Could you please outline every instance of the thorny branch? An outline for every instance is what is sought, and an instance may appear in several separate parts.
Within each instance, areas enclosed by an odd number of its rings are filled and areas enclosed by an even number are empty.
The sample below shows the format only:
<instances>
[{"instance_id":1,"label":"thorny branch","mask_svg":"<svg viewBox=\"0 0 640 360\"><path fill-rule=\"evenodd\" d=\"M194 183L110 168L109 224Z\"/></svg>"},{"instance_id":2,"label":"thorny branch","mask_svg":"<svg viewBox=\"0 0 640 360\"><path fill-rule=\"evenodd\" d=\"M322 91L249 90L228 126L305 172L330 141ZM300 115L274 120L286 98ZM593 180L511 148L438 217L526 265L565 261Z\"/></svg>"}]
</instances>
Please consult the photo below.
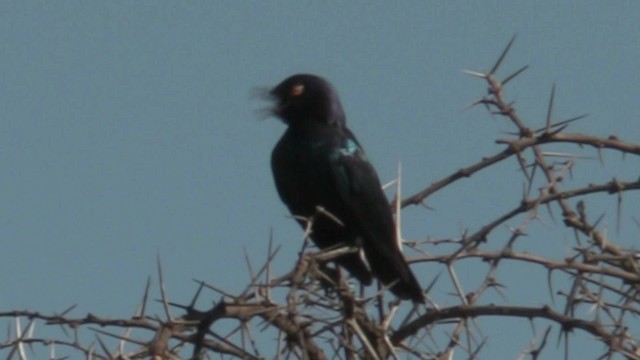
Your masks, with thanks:
<instances>
[{"instance_id":1,"label":"thorny branch","mask_svg":"<svg viewBox=\"0 0 640 360\"><path fill-rule=\"evenodd\" d=\"M432 194L445 191L454 183L494 169L496 164L513 161L521 171L525 185L524 193L512 196L512 206L475 229L465 229L459 237L406 242L422 255L410 258L416 268L428 266L431 271L416 272L429 293L428 306L392 301L388 292L357 291L339 270L330 265L333 258L359 249L344 247L313 253L308 251L306 241L291 272L274 278L271 267L278 249L273 248L271 238L265 262L258 270L247 260L251 280L243 291L235 295L201 281L190 305L171 303L159 265L161 315L148 315L150 284L146 288L138 311L131 318L111 319L93 315L71 317L71 309L52 315L23 310L0 312L0 318L7 319L9 327L0 348L8 358L26 359L39 348L47 349L51 359L74 353L92 359L134 359L217 358L217 354L240 359L397 359L408 355L424 359L451 359L456 351L470 359L481 358L486 347L501 346L484 334L501 319L513 319L531 324L530 342L523 343L519 358L539 359L542 352L553 352L549 335L555 333L564 346L564 356L567 360L580 342L567 335L571 333L602 343L600 359L610 359L620 355L628 359L640 359L640 330L636 319L640 314L640 253L623 245L624 239L612 237L602 225L603 214L591 215L592 198L599 194L616 196L619 203L640 188L640 180L615 178L603 183L568 183L573 169L584 165L585 154L561 154L565 161L551 160L557 153L546 150L549 144L573 144L578 152L590 148L640 156L640 145L623 141L614 135L596 136L564 131L583 116L554 121L555 85L551 92L545 124L531 127L507 99L505 86L526 70L527 65L500 80L497 75L513 43L513 38L488 72L466 72L486 82L488 93L473 104L485 107L491 115L506 119L513 127L512 137L494 140L502 149L448 175L403 200L396 210L425 203ZM554 222L556 212L574 239L563 254L536 253L523 247L532 223L544 223L547 216ZM548 282L527 284L537 296L529 302L520 298L504 274L517 267L545 273ZM219 297L213 306L200 311L196 305L209 290ZM62 329L60 336L40 335L42 326ZM545 241L558 242L558 227L550 226ZM468 279L459 269L472 265L476 278ZM545 323L542 331L536 330L535 323ZM509 229L506 236L499 229Z\"/></svg>"}]
</instances>

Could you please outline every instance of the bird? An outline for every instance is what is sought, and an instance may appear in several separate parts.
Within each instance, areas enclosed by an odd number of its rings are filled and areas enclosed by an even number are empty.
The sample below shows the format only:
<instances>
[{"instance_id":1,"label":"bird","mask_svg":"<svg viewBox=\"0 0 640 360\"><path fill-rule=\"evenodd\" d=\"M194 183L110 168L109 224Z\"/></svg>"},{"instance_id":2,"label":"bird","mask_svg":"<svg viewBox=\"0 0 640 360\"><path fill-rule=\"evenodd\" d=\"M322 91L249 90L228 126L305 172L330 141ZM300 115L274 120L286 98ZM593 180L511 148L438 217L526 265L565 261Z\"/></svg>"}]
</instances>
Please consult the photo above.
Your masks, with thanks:
<instances>
[{"instance_id":1,"label":"bird","mask_svg":"<svg viewBox=\"0 0 640 360\"><path fill-rule=\"evenodd\" d=\"M321 250L341 245L356 246L362 251L348 253L334 260L364 285L370 285L374 277L391 290L398 298L415 302L424 302L424 294L416 278L403 256L397 240L393 215L377 174L356 137L346 124L346 117L336 90L328 81L319 76L311 74L297 74L287 78L267 92L274 105L269 112L286 124L287 128L273 150L271 157L271 166L277 191L281 199L304 229L311 223L310 238Z\"/></svg>"}]
</instances>

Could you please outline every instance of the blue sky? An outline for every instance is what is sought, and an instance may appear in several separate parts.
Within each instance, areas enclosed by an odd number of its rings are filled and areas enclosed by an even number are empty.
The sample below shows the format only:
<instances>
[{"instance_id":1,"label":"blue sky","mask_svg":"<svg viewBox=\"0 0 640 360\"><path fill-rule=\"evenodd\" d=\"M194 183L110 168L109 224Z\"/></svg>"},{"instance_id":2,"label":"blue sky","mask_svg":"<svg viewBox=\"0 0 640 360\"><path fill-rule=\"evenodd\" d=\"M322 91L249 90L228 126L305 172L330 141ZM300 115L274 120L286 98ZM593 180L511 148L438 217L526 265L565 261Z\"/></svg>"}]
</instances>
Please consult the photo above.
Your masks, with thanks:
<instances>
[{"instance_id":1,"label":"blue sky","mask_svg":"<svg viewBox=\"0 0 640 360\"><path fill-rule=\"evenodd\" d=\"M368 2L134 2L27 1L0 3L0 239L3 249L0 265L0 309L31 309L53 313L78 303L78 314L89 312L118 318L133 313L148 275L156 278L156 255L161 256L171 300L187 302L195 290L194 277L237 292L248 280L243 251L259 263L265 256L270 230L283 249L275 263L276 271L288 271L300 247L301 232L277 197L269 168L270 151L285 127L274 119L261 120L260 112L267 104L250 96L254 88L274 85L293 73L308 72L324 76L338 88L351 129L356 133L384 182L394 179L398 160L402 161L405 196L500 149L493 141L512 128L502 119L488 116L482 108L463 110L486 91L482 82L464 75L462 69L487 70L514 33L518 38L502 69L505 75L528 63L532 67L509 86L508 95L528 123L543 125L551 84L557 84L556 113L561 119L589 112L589 117L571 126L571 131L603 135L618 134L623 140L637 142L640 137L637 115L640 51L637 2L589 3L544 1L528 2ZM515 163L509 163L492 176L480 175L428 199L435 212L413 207L406 210L403 230L406 238L457 237L462 227L476 228L512 207L523 183ZM612 178L637 179L638 159L628 157L623 163L617 154L603 165L575 172L602 182ZM615 199L602 196L601 212L615 215ZM635 226L620 232L632 248ZM633 202L625 202L627 220L634 215ZM510 359L526 344L526 339L508 352ZM422 272L421 281L427 285L433 275ZM497 343L485 354L501 354ZM562 252L563 244L544 245ZM444 291L433 295L447 303ZM553 243L553 237L534 240ZM507 276L525 276L517 270Z\"/></svg>"}]
</instances>

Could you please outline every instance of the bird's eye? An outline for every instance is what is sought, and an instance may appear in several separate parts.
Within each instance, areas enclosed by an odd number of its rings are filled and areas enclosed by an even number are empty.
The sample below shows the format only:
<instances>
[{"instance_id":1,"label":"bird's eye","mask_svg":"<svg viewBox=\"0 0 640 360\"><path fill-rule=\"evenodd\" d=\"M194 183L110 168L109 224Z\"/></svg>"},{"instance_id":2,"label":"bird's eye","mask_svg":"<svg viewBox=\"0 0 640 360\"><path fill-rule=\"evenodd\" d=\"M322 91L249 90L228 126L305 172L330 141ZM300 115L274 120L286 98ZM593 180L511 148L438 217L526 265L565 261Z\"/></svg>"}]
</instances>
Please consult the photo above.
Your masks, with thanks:
<instances>
[{"instance_id":1,"label":"bird's eye","mask_svg":"<svg viewBox=\"0 0 640 360\"><path fill-rule=\"evenodd\" d=\"M295 97L301 95L304 91L305 88L303 84L297 84L291 88L291 95Z\"/></svg>"}]
</instances>

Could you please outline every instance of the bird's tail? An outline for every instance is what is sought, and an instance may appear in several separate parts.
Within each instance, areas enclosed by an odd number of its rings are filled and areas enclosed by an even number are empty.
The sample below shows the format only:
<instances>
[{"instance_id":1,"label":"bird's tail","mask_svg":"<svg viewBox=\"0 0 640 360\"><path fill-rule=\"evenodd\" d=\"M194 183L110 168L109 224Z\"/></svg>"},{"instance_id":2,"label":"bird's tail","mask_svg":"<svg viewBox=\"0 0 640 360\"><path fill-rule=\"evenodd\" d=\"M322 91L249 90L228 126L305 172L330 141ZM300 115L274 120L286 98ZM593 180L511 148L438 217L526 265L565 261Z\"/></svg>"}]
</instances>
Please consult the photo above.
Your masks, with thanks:
<instances>
[{"instance_id":1,"label":"bird's tail","mask_svg":"<svg viewBox=\"0 0 640 360\"><path fill-rule=\"evenodd\" d=\"M370 251L366 254L368 262L377 278L385 285L390 286L390 291L401 299L407 300L411 300L415 302L424 303L425 299L424 293L414 274L404 259L403 254L397 249L393 249L396 251L388 252L381 251L377 250Z\"/></svg>"},{"instance_id":2,"label":"bird's tail","mask_svg":"<svg viewBox=\"0 0 640 360\"><path fill-rule=\"evenodd\" d=\"M363 261L357 253L351 253L342 256L337 259L336 258L336 262L348 270L350 274L359 280L362 284L366 285L370 285L372 282L372 275L370 271Z\"/></svg>"}]
</instances>

